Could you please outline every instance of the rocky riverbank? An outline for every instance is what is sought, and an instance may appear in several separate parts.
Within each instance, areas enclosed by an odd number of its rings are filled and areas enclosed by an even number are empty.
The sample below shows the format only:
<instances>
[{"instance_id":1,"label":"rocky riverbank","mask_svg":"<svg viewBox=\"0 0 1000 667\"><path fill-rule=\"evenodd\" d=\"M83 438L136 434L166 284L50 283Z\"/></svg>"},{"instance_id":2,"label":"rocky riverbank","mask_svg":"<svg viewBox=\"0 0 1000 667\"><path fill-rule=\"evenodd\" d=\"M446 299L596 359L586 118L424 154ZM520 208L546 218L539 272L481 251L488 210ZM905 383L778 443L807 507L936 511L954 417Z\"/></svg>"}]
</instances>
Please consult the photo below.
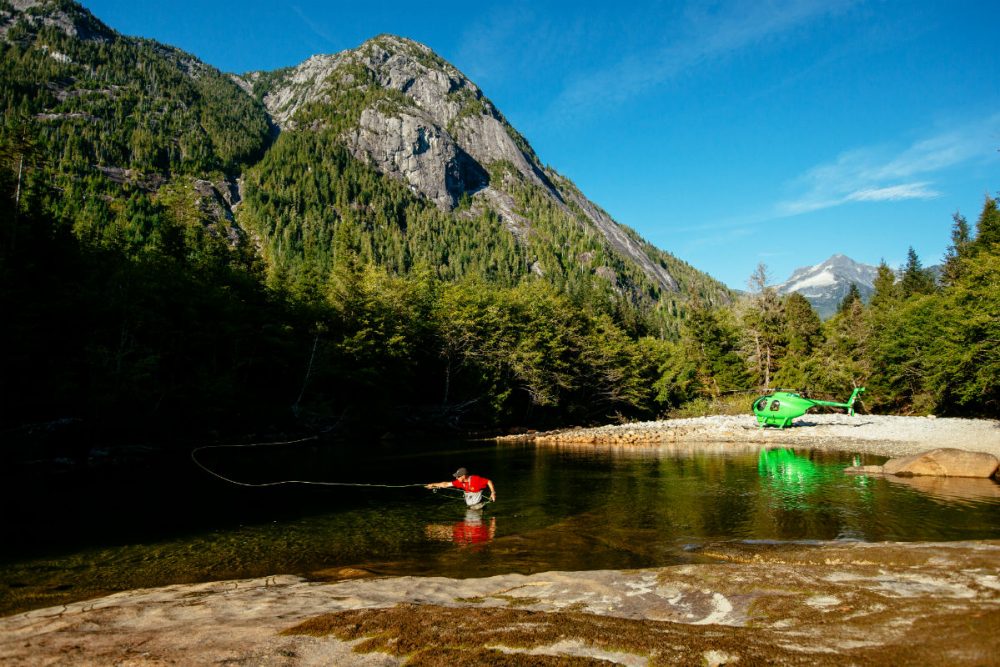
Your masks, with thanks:
<instances>
[{"instance_id":1,"label":"rocky riverbank","mask_svg":"<svg viewBox=\"0 0 1000 667\"><path fill-rule=\"evenodd\" d=\"M821 665L862 664L979 665L995 663L1000 652L1000 541L953 543L710 544L701 548L695 564L631 571L552 572L459 580L436 577L370 578L358 570L342 570L340 582L313 582L290 576L138 590L0 619L0 662L6 665L123 665L210 664L312 665L593 664L800 664Z\"/></svg>"},{"instance_id":2,"label":"rocky riverbank","mask_svg":"<svg viewBox=\"0 0 1000 667\"><path fill-rule=\"evenodd\" d=\"M587 428L578 428L503 437L498 438L498 442L529 442L541 445L570 444L620 445L672 445L718 443L768 446L776 445L869 453L889 457L910 455L926 449L948 447L989 453L1000 458L1000 420L985 420L874 415L808 414L792 422L792 426L783 429L758 427L754 416L717 416L657 421Z\"/></svg>"}]
</instances>

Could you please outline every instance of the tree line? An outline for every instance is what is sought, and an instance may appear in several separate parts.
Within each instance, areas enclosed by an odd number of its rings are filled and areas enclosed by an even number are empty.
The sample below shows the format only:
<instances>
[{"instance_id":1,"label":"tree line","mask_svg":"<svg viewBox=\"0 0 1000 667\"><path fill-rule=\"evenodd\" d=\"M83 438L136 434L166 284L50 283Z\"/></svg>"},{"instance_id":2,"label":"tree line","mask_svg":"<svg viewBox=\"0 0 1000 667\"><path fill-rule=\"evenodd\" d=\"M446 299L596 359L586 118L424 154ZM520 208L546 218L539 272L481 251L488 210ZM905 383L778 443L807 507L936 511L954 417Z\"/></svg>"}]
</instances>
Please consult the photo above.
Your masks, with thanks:
<instances>
[{"instance_id":1,"label":"tree line","mask_svg":"<svg viewBox=\"0 0 1000 667\"><path fill-rule=\"evenodd\" d=\"M912 249L900 280L883 264L869 305L854 290L825 323L799 294L781 298L768 285L765 266L752 276L750 294L736 300L713 279L646 243L645 253L679 281L681 292L667 293L607 245L572 202L574 186L550 169L545 172L566 206L504 164L490 164L490 181L503 186L530 227L515 237L495 212L466 196L454 211L442 211L349 154L337 135L367 103L406 104L407 99L342 84L337 105L309 107L303 117L319 125L273 137L260 102L238 90L234 81L181 52L142 39L76 40L55 28L19 22L0 44L0 274L0 430L9 435L61 420L85 425L97 438L244 432L266 429L490 429L638 419L719 409L728 397L748 407L750 394L780 387L837 397L862 384L869 411L995 417L999 403L1000 224L996 199L988 198L974 225L957 214L941 279L926 274ZM244 175L243 200L237 211L210 211L196 188L235 177ZM350 70L350 81L364 80L365 72Z\"/></svg>"},{"instance_id":2,"label":"tree line","mask_svg":"<svg viewBox=\"0 0 1000 667\"><path fill-rule=\"evenodd\" d=\"M794 293L782 298L767 284L766 267L760 266L751 278L749 294L729 308L694 307L684 323L677 350L660 381L668 403L709 402L751 386L759 391L787 387L824 396L845 396L853 387L866 386L865 407L873 412L995 417L1000 411L1000 242L998 199L987 197L973 229L958 212L954 217L950 244L939 280L923 267L912 246L899 276L883 261L878 269L874 293L866 306L854 285L832 318L823 323L802 295Z\"/></svg>"},{"instance_id":3,"label":"tree line","mask_svg":"<svg viewBox=\"0 0 1000 667\"><path fill-rule=\"evenodd\" d=\"M691 303L674 338L636 330L613 312L595 310L537 275L499 283L487 271L445 280L430 263L418 263L403 274L345 245L345 255L306 293L268 279L264 263L238 251L160 202L133 193L120 216L133 222L129 233L92 235L50 212L51 184L21 177L18 201L17 155L5 144L0 179L7 211L0 234L0 305L7 316L2 332L3 429L72 416L110 438L162 432L169 435L297 427L326 429L377 423L379 429L494 429L512 425L540 427L659 417L687 406L710 406L724 397L782 387L842 397L854 386L868 386L865 409L879 413L996 416L1000 371L1000 216L997 199L988 198L973 230L961 215L954 219L953 240L940 282L927 275L913 251L900 279L883 262L869 305L852 292L831 319L823 323L801 295L778 296L768 284L763 266L753 278L756 288L731 306Z\"/></svg>"}]
</instances>

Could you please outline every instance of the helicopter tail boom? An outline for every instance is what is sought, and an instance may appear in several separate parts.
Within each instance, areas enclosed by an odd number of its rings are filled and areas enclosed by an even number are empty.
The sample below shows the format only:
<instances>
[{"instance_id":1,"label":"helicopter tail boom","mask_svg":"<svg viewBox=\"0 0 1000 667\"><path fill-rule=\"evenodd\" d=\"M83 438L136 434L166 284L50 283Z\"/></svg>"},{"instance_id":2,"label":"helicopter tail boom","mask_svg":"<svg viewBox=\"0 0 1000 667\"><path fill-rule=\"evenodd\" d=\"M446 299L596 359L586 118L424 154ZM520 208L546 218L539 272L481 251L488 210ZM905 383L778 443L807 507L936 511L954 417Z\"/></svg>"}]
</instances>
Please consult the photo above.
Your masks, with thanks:
<instances>
[{"instance_id":1,"label":"helicopter tail boom","mask_svg":"<svg viewBox=\"0 0 1000 667\"><path fill-rule=\"evenodd\" d=\"M854 416L854 404L860 394L865 391L865 387L856 387L852 393L848 401L844 403L830 401L826 401L813 399L809 399L814 405L832 407L838 407L847 409L850 416Z\"/></svg>"}]
</instances>

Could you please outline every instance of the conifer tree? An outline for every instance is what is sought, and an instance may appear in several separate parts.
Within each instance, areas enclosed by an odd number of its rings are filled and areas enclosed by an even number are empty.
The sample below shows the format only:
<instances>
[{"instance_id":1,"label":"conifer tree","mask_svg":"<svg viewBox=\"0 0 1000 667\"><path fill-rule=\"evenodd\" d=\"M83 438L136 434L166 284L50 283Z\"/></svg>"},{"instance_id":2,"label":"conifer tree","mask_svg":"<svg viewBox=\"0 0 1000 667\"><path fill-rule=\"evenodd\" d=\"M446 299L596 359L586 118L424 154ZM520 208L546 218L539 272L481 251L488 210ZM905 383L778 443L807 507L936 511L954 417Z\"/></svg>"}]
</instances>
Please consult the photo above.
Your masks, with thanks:
<instances>
[{"instance_id":1,"label":"conifer tree","mask_svg":"<svg viewBox=\"0 0 1000 667\"><path fill-rule=\"evenodd\" d=\"M811 379L812 355L815 349L822 341L822 324L820 318L807 299L797 292L793 292L785 298L783 307L786 345L784 357L780 361L774 380L776 386L798 388L802 389L809 385Z\"/></svg>"},{"instance_id":2,"label":"conifer tree","mask_svg":"<svg viewBox=\"0 0 1000 667\"><path fill-rule=\"evenodd\" d=\"M865 317L865 309L860 299L845 299L846 305L824 324L824 336L822 348L815 357L817 365L815 372L815 388L829 395L841 393L845 387L866 386L871 373L870 336L870 328Z\"/></svg>"},{"instance_id":3,"label":"conifer tree","mask_svg":"<svg viewBox=\"0 0 1000 667\"><path fill-rule=\"evenodd\" d=\"M870 307L875 311L880 311L888 308L900 298L900 290L897 284L896 275L883 259L878 266L877 273L874 283L874 290L870 302Z\"/></svg>"},{"instance_id":4,"label":"conifer tree","mask_svg":"<svg viewBox=\"0 0 1000 667\"><path fill-rule=\"evenodd\" d=\"M960 279L962 271L961 262L968 254L971 239L969 226L966 218L956 211L953 217L953 225L951 233L952 242L946 252L942 273L942 282L946 285L953 285Z\"/></svg>"},{"instance_id":5,"label":"conifer tree","mask_svg":"<svg viewBox=\"0 0 1000 667\"><path fill-rule=\"evenodd\" d=\"M821 322L815 310L806 298L796 291L785 297L784 309L787 347L789 352L804 356L812 352L814 345L818 342L821 332Z\"/></svg>"},{"instance_id":6,"label":"conifer tree","mask_svg":"<svg viewBox=\"0 0 1000 667\"><path fill-rule=\"evenodd\" d=\"M911 245L908 250L907 259L903 272L900 286L903 298L908 298L915 295L926 294L933 292L934 287L933 280L928 273L922 266L918 256L913 247Z\"/></svg>"},{"instance_id":7,"label":"conifer tree","mask_svg":"<svg viewBox=\"0 0 1000 667\"><path fill-rule=\"evenodd\" d=\"M851 283L848 292L841 301L838 307L838 312L841 313L849 309L856 303L861 304L862 300L861 295L856 283Z\"/></svg>"},{"instance_id":8,"label":"conifer tree","mask_svg":"<svg viewBox=\"0 0 1000 667\"><path fill-rule=\"evenodd\" d=\"M668 404L680 403L697 398L717 398L722 392L745 389L749 380L744 369L744 364L738 352L739 334L732 320L732 313L727 309L714 308L696 297L690 304L681 328L681 338L674 351L660 368L661 378L656 384L659 401Z\"/></svg>"},{"instance_id":9,"label":"conifer tree","mask_svg":"<svg viewBox=\"0 0 1000 667\"><path fill-rule=\"evenodd\" d=\"M1000 243L1000 200L989 197L987 196L983 209L977 222L975 244L977 250L995 247Z\"/></svg>"},{"instance_id":10,"label":"conifer tree","mask_svg":"<svg viewBox=\"0 0 1000 667\"><path fill-rule=\"evenodd\" d=\"M763 390L771 386L772 378L783 352L784 344L784 320L783 305L774 288L767 285L768 279L766 264L760 263L748 282L751 295L743 304L741 321L743 328L743 350L756 384Z\"/></svg>"}]
</instances>

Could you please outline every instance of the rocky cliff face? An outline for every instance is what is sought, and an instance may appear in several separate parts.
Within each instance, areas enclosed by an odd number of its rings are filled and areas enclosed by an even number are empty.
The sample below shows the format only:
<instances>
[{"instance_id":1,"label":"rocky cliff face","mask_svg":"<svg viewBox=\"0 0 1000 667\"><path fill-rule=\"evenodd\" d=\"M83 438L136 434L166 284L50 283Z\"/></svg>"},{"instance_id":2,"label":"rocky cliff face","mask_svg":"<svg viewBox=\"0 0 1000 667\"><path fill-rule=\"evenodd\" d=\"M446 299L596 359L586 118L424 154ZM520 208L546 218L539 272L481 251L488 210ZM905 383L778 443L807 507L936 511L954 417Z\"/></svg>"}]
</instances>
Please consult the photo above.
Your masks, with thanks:
<instances>
[{"instance_id":1,"label":"rocky cliff face","mask_svg":"<svg viewBox=\"0 0 1000 667\"><path fill-rule=\"evenodd\" d=\"M283 129L298 129L296 118L299 111L312 104L336 103L345 86L362 89L374 86L386 91L395 91L405 98L404 108L367 107L362 110L359 126L344 136L356 156L368 159L386 173L402 175L423 195L452 207L462 193L481 188L485 171L482 166L505 160L531 180L542 186L541 170L533 154L525 155L526 143L509 125L476 85L424 45L399 37L384 35L366 42L359 48L334 55L315 56L285 73L263 99L276 124ZM478 174L467 183L453 177L462 170L463 153L479 166ZM429 153L439 160L444 158L449 168L431 170L434 175L418 175L412 165L431 166ZM440 197L443 190L453 195L450 204ZM410 169L400 170L402 163L411 165Z\"/></svg>"},{"instance_id":2,"label":"rocky cliff face","mask_svg":"<svg viewBox=\"0 0 1000 667\"><path fill-rule=\"evenodd\" d=\"M53 27L71 37L82 40L109 42L117 36L114 32L87 12L81 12L75 5L67 3L55 3L50 0L12 0L7 8L0 4L0 39L5 36L17 19L24 19L35 28Z\"/></svg>"},{"instance_id":3,"label":"rocky cliff face","mask_svg":"<svg viewBox=\"0 0 1000 667\"><path fill-rule=\"evenodd\" d=\"M434 202L441 210L452 211L466 195L471 198L475 207L496 211L506 228L523 241L530 236L531 216L516 207L512 193L513 182L541 192L554 205L578 218L579 224L599 233L613 252L635 265L662 291L677 292L679 285L655 250L583 196L571 183L544 168L529 145L473 82L427 47L404 38L382 34L356 49L333 55L315 56L298 66L275 75L252 73L244 79L262 98L277 127L288 132L323 127L325 122L316 119L315 108L327 105L359 105L341 137L353 155L387 175L405 182L414 192ZM611 267L599 267L613 282L621 279ZM545 273L546 266L531 265L534 272Z\"/></svg>"}]
</instances>

